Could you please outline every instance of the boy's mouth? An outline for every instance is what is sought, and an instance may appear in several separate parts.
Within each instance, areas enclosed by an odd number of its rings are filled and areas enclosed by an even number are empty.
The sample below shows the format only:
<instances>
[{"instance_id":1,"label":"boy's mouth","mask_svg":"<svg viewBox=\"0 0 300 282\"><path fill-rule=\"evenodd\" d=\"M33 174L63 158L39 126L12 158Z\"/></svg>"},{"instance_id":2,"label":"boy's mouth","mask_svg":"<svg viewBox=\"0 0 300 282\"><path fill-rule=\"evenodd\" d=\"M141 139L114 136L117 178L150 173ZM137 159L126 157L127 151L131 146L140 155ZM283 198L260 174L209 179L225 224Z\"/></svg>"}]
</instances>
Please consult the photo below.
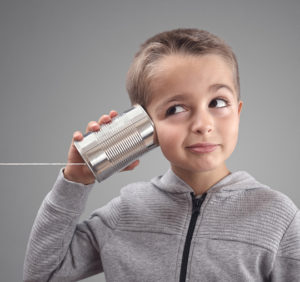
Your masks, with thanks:
<instances>
[{"instance_id":1,"label":"boy's mouth","mask_svg":"<svg viewBox=\"0 0 300 282\"><path fill-rule=\"evenodd\" d=\"M208 153L214 151L218 146L218 144L208 143L197 143L190 146L187 146L186 148L193 152L200 153Z\"/></svg>"}]
</instances>

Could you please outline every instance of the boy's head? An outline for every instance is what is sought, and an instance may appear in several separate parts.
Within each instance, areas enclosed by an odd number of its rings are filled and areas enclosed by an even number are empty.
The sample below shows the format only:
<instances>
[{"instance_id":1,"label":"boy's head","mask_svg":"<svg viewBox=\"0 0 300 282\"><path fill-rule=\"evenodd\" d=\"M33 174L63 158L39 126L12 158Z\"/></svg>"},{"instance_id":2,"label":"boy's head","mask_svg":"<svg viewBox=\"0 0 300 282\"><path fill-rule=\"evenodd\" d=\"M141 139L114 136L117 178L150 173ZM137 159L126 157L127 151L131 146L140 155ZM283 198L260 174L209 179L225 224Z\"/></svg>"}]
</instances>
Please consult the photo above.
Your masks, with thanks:
<instances>
[{"instance_id":1,"label":"boy's head","mask_svg":"<svg viewBox=\"0 0 300 282\"><path fill-rule=\"evenodd\" d=\"M137 54L129 71L127 83L128 91L133 104L138 103L145 107L155 125L156 140L165 156L171 164L173 171L188 182L192 177L191 173L212 172L216 175L225 175L228 171L224 161L230 156L236 145L238 136L239 120L242 104L239 98L239 80L237 63L234 55L230 48L221 40L208 32L194 29L180 29L159 34L146 41Z\"/></svg>"},{"instance_id":2,"label":"boy's head","mask_svg":"<svg viewBox=\"0 0 300 282\"><path fill-rule=\"evenodd\" d=\"M220 38L206 31L197 29L174 29L176 30L167 31L160 33L148 39L141 45L140 49L136 54L128 72L127 79L127 89L132 104L139 104L146 107L151 100L152 91L151 87L155 78L159 72L158 67L158 63L166 56L174 54L178 54L200 56L208 54L215 54L221 56L229 65L232 69L233 78L236 90L238 101L240 98L240 88L238 64L235 55L230 47Z\"/></svg>"}]
</instances>

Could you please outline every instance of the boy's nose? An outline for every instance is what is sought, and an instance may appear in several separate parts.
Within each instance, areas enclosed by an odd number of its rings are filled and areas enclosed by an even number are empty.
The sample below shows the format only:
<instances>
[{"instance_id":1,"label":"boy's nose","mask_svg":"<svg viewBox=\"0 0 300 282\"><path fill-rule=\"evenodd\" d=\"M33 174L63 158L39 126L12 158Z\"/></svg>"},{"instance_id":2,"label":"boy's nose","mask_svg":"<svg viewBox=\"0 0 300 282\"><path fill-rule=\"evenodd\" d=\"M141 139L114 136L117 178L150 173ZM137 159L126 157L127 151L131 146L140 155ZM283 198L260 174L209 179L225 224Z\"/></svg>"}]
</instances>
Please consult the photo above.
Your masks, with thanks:
<instances>
[{"instance_id":1,"label":"boy's nose","mask_svg":"<svg viewBox=\"0 0 300 282\"><path fill-rule=\"evenodd\" d=\"M202 111L203 112L195 114L192 121L191 128L192 132L196 133L197 134L206 134L212 131L213 129L213 122L212 118L209 114Z\"/></svg>"}]
</instances>

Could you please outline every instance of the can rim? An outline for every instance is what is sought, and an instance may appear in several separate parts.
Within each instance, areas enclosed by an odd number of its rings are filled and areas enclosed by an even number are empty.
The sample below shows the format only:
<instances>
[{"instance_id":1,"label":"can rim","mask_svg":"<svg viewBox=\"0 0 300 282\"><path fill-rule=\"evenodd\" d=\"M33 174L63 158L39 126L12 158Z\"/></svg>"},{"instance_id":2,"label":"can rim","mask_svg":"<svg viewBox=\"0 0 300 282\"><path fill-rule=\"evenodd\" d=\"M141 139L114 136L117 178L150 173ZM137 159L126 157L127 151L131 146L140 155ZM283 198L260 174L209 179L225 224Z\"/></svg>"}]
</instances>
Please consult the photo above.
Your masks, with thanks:
<instances>
[{"instance_id":1,"label":"can rim","mask_svg":"<svg viewBox=\"0 0 300 282\"><path fill-rule=\"evenodd\" d=\"M89 168L90 170L93 174L96 179L97 179L97 175L96 172L95 172L93 167L90 162L86 157L85 154L82 153L81 150L80 146L77 144L81 141L77 142L79 141L74 141L74 146L76 147L77 151L80 155L86 164Z\"/></svg>"},{"instance_id":2,"label":"can rim","mask_svg":"<svg viewBox=\"0 0 300 282\"><path fill-rule=\"evenodd\" d=\"M154 129L155 131L155 127L154 123L146 109L141 105L137 103L133 105L133 107L137 107L135 108L140 107L146 114L146 115Z\"/></svg>"}]
</instances>

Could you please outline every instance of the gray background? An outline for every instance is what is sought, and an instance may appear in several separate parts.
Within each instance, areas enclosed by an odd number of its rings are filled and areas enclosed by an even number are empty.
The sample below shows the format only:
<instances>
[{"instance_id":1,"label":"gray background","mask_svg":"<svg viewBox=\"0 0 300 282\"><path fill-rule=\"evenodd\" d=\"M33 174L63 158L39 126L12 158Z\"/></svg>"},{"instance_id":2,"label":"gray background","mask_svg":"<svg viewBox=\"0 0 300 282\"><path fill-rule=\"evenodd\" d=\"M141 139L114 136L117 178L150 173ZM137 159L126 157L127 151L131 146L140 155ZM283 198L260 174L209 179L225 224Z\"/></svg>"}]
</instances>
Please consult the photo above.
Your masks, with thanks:
<instances>
[{"instance_id":1,"label":"gray background","mask_svg":"<svg viewBox=\"0 0 300 282\"><path fill-rule=\"evenodd\" d=\"M300 207L300 195L298 181L300 132L299 128L300 26L300 0L210 1L129 1L119 0L100 1L54 0L50 1L32 0L2 0L0 4L0 126L1 133L0 152L0 162L65 162L73 131L84 130L88 121L95 120L112 108L121 112L130 106L125 87L126 72L134 54L145 39L161 31L181 27L196 27L209 30L223 38L233 47L239 60L241 80L241 93L244 104L241 120L239 144L228 162L229 168L233 171L241 169L249 172L259 180L284 193ZM53 185L60 167L1 167L0 172L0 225L0 281L21 281L25 249L32 224L43 198ZM97 184L90 197L83 218L119 194L120 188L127 183L140 180L147 180L166 171L168 164L157 149L142 158L140 166L131 172L115 175L101 184ZM105 281L102 274L85 281Z\"/></svg>"}]
</instances>

